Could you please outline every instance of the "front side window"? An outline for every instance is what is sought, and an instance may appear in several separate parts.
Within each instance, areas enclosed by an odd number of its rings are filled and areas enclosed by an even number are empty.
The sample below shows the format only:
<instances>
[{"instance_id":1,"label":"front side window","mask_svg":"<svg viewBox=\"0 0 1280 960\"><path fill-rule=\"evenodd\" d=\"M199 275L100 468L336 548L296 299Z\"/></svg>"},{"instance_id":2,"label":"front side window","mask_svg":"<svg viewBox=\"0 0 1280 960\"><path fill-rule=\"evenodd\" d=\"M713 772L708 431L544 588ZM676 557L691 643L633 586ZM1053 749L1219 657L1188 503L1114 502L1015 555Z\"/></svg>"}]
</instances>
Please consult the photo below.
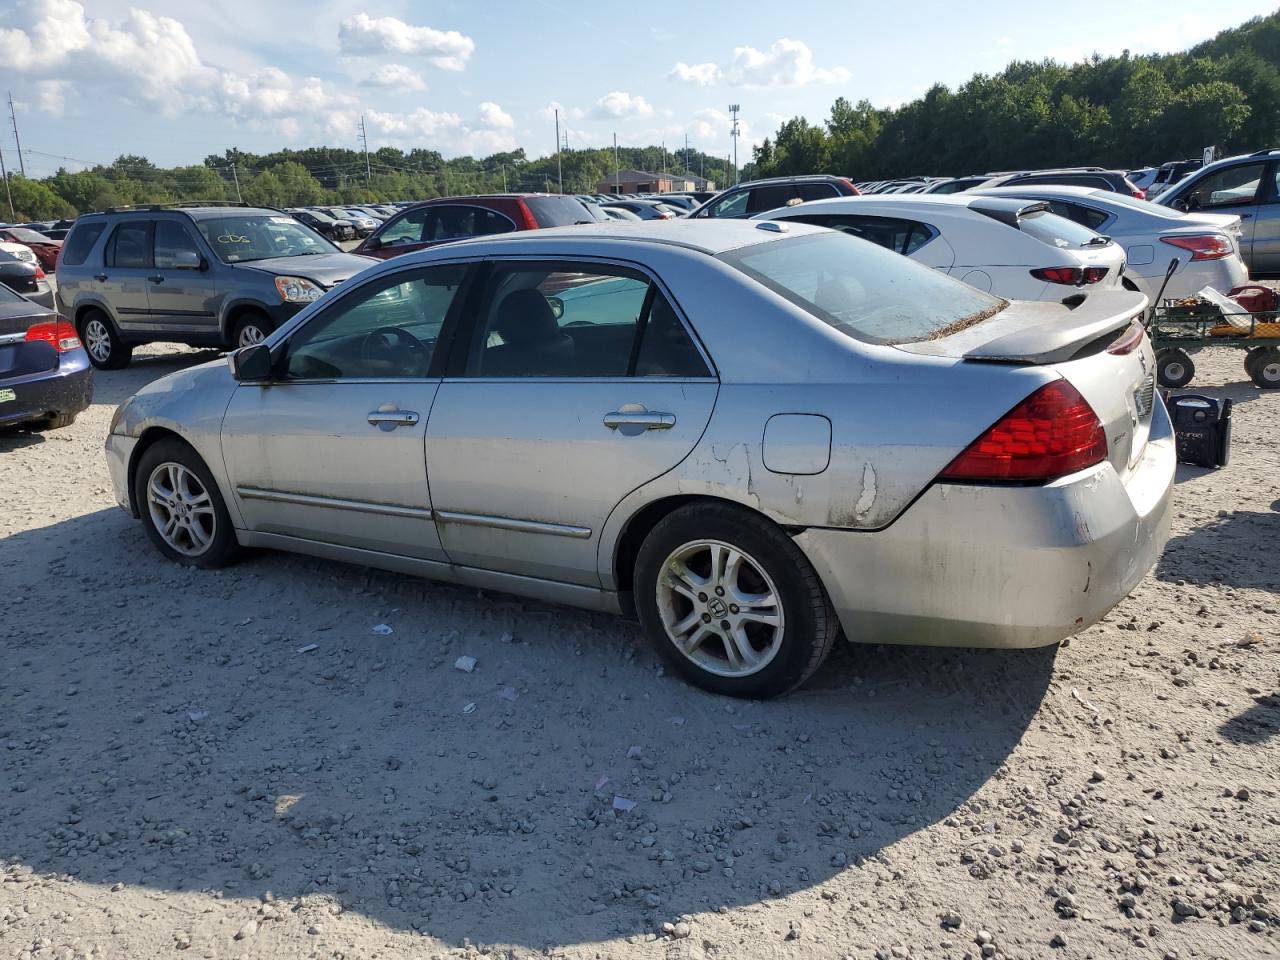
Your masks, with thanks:
<instances>
[{"instance_id":1,"label":"front side window","mask_svg":"<svg viewBox=\"0 0 1280 960\"><path fill-rule=\"evenodd\" d=\"M978 322L1003 310L1008 302L943 275L912 260L840 232L825 232L758 243L719 255L719 259L849 337L870 343L904 343L936 337L951 329Z\"/></svg>"},{"instance_id":2,"label":"front side window","mask_svg":"<svg viewBox=\"0 0 1280 960\"><path fill-rule=\"evenodd\" d=\"M747 216L747 207L750 196L750 191L742 190L720 201L708 209L707 216L715 218L742 218Z\"/></svg>"},{"instance_id":3,"label":"front side window","mask_svg":"<svg viewBox=\"0 0 1280 960\"><path fill-rule=\"evenodd\" d=\"M382 246L392 246L424 242L424 226L430 208L417 208L409 211L388 225L379 237Z\"/></svg>"},{"instance_id":4,"label":"front side window","mask_svg":"<svg viewBox=\"0 0 1280 960\"><path fill-rule=\"evenodd\" d=\"M494 270L467 357L466 375L481 377L607 378L634 376L701 377L710 375L688 332L660 290L643 273L614 265L571 263L523 263L517 266L499 266Z\"/></svg>"},{"instance_id":5,"label":"front side window","mask_svg":"<svg viewBox=\"0 0 1280 960\"><path fill-rule=\"evenodd\" d=\"M428 377L440 332L466 274L467 266L450 264L384 276L351 292L308 322L289 341L283 363L286 380L393 379Z\"/></svg>"},{"instance_id":6,"label":"front side window","mask_svg":"<svg viewBox=\"0 0 1280 960\"><path fill-rule=\"evenodd\" d=\"M130 268L146 268L152 266L151 231L152 221L134 220L120 223L116 228L106 250L106 265L111 267Z\"/></svg>"},{"instance_id":7,"label":"front side window","mask_svg":"<svg viewBox=\"0 0 1280 960\"><path fill-rule=\"evenodd\" d=\"M217 257L225 263L241 263L280 257L290 257L333 253L337 248L292 216L252 214L201 219L196 221L198 228Z\"/></svg>"},{"instance_id":8,"label":"front side window","mask_svg":"<svg viewBox=\"0 0 1280 960\"><path fill-rule=\"evenodd\" d=\"M201 255L194 241L181 224L175 221L161 220L156 222L154 234L154 264L157 269L173 269L179 266L188 267L199 263Z\"/></svg>"},{"instance_id":9,"label":"front side window","mask_svg":"<svg viewBox=\"0 0 1280 960\"><path fill-rule=\"evenodd\" d=\"M1208 174L1192 185L1182 196L1189 210L1242 206L1256 203L1266 164L1243 164Z\"/></svg>"}]
</instances>

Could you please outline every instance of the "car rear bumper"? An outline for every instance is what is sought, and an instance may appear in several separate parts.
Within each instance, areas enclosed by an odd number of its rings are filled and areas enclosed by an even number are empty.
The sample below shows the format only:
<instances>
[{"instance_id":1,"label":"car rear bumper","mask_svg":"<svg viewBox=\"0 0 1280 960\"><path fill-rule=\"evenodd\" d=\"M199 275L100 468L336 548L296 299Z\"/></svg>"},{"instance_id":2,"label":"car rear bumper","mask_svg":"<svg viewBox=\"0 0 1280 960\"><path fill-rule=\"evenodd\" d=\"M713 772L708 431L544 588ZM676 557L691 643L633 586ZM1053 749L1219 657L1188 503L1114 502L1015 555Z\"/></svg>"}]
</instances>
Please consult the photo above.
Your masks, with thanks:
<instances>
[{"instance_id":1,"label":"car rear bumper","mask_svg":"<svg viewBox=\"0 0 1280 960\"><path fill-rule=\"evenodd\" d=\"M132 514L133 510L129 494L129 467L133 452L138 442L137 438L111 433L106 438L105 451L108 468L117 504L123 509Z\"/></svg>"},{"instance_id":2,"label":"car rear bumper","mask_svg":"<svg viewBox=\"0 0 1280 960\"><path fill-rule=\"evenodd\" d=\"M1237 254L1217 260L1190 262L1171 277L1164 295L1166 299L1179 299L1192 296L1207 286L1224 293L1233 288L1248 283L1249 273L1242 259ZM1159 275L1145 278L1145 283L1152 288L1149 296L1155 298L1164 279L1163 270Z\"/></svg>"},{"instance_id":3,"label":"car rear bumper","mask_svg":"<svg viewBox=\"0 0 1280 960\"><path fill-rule=\"evenodd\" d=\"M1016 648L1051 645L1097 622L1139 583L1157 560L1167 540L1176 459L1172 430L1164 405L1157 402L1149 442L1140 460L1123 480L1110 463L1036 488L934 484L891 526L876 533L810 528L795 538L820 575L849 639L854 642Z\"/></svg>"},{"instance_id":4,"label":"car rear bumper","mask_svg":"<svg viewBox=\"0 0 1280 960\"><path fill-rule=\"evenodd\" d=\"M6 376L0 370L0 391L13 391L13 399L0 400L0 426L9 426L57 415L76 415L89 406L93 391L93 370L83 349L74 349L58 355L58 365L51 369L14 376Z\"/></svg>"}]
</instances>

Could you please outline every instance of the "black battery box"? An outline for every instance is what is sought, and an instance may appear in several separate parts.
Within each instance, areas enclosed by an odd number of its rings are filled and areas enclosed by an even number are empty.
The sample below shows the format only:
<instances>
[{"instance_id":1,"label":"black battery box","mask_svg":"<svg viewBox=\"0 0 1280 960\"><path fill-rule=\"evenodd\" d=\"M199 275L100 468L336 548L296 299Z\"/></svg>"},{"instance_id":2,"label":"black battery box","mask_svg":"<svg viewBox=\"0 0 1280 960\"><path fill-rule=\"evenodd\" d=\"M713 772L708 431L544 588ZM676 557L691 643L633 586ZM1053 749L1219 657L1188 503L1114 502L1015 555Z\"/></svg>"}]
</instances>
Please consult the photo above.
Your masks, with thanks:
<instances>
[{"instance_id":1,"label":"black battery box","mask_svg":"<svg viewBox=\"0 0 1280 960\"><path fill-rule=\"evenodd\" d=\"M1166 402L1174 428L1177 458L1179 462L1204 467L1219 467L1227 465L1230 456L1232 400L1190 394L1166 395Z\"/></svg>"}]
</instances>

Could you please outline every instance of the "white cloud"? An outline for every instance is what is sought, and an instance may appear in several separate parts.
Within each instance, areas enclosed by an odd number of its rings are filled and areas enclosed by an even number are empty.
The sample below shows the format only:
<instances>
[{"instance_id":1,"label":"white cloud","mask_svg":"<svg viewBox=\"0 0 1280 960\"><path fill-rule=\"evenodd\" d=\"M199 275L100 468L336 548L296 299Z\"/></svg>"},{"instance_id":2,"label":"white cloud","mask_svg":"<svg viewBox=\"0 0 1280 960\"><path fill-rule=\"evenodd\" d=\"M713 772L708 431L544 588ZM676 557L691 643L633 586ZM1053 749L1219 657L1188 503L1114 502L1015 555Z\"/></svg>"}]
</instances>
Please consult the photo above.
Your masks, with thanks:
<instances>
[{"instance_id":1,"label":"white cloud","mask_svg":"<svg viewBox=\"0 0 1280 960\"><path fill-rule=\"evenodd\" d=\"M513 129L515 125L513 117L502 109L498 104L490 101L480 103L478 110L479 114L479 125L493 130Z\"/></svg>"},{"instance_id":2,"label":"white cloud","mask_svg":"<svg viewBox=\"0 0 1280 960\"><path fill-rule=\"evenodd\" d=\"M801 41L784 38L774 42L767 52L748 46L735 48L732 62L726 73L730 84L754 87L789 87L840 82L850 79L850 72L844 67L824 68L816 67L811 49Z\"/></svg>"},{"instance_id":3,"label":"white cloud","mask_svg":"<svg viewBox=\"0 0 1280 960\"><path fill-rule=\"evenodd\" d=\"M366 86L404 91L422 91L426 89L426 85L422 78L414 69L401 64L389 63L378 67L366 78L361 83Z\"/></svg>"},{"instance_id":4,"label":"white cloud","mask_svg":"<svg viewBox=\"0 0 1280 960\"><path fill-rule=\"evenodd\" d=\"M732 126L732 119L728 113L714 108L705 108L695 112L693 125L690 131L691 137L695 139L700 146L727 147L733 142L730 133ZM749 123L739 116L739 129L741 140L740 148L752 142Z\"/></svg>"},{"instance_id":5,"label":"white cloud","mask_svg":"<svg viewBox=\"0 0 1280 960\"><path fill-rule=\"evenodd\" d=\"M576 107L567 107L557 101L553 101L540 110L539 114L547 121L554 121L557 109L562 122L569 120L582 120L586 115L586 111Z\"/></svg>"},{"instance_id":6,"label":"white cloud","mask_svg":"<svg viewBox=\"0 0 1280 960\"><path fill-rule=\"evenodd\" d=\"M515 149L515 120L498 104L486 100L478 106L475 118L470 123L457 113L419 108L407 113L397 113L374 110L366 111L365 118L370 139L402 146L421 146L425 142L447 154L471 154L479 156ZM354 115L351 119L353 129L355 120Z\"/></svg>"},{"instance_id":7,"label":"white cloud","mask_svg":"<svg viewBox=\"0 0 1280 960\"><path fill-rule=\"evenodd\" d=\"M597 117L606 118L621 118L634 116L639 117L651 116L654 112L653 107L641 96L622 91L612 91L599 99L593 112Z\"/></svg>"},{"instance_id":8,"label":"white cloud","mask_svg":"<svg viewBox=\"0 0 1280 960\"><path fill-rule=\"evenodd\" d=\"M719 80L722 74L721 68L714 63L706 63L689 65L678 61L668 74L669 79L704 87L716 84Z\"/></svg>"},{"instance_id":9,"label":"white cloud","mask_svg":"<svg viewBox=\"0 0 1280 960\"><path fill-rule=\"evenodd\" d=\"M65 106L65 91L68 84L64 81L52 80L37 81L37 103L40 110L53 116L58 117L62 116Z\"/></svg>"},{"instance_id":10,"label":"white cloud","mask_svg":"<svg viewBox=\"0 0 1280 960\"><path fill-rule=\"evenodd\" d=\"M459 71L464 69L475 47L473 39L456 31L441 31L428 27L411 25L394 17L374 18L363 12L340 22L338 31L339 47L343 53L354 55L376 55L387 53L420 56L441 69Z\"/></svg>"}]
</instances>

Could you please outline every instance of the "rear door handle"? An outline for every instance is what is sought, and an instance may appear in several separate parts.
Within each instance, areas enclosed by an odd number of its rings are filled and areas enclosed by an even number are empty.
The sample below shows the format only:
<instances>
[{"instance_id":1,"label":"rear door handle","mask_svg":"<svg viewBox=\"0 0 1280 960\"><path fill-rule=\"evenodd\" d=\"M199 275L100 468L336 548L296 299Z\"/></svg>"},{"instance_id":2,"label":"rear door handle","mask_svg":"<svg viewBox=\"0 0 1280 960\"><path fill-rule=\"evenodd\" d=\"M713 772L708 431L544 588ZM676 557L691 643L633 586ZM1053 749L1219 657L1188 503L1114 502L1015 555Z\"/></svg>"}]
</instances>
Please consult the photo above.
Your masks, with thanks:
<instances>
[{"instance_id":1,"label":"rear door handle","mask_svg":"<svg viewBox=\"0 0 1280 960\"><path fill-rule=\"evenodd\" d=\"M161 275L155 275L145 278L150 282L154 284L159 284L164 282L164 277Z\"/></svg>"},{"instance_id":2,"label":"rear door handle","mask_svg":"<svg viewBox=\"0 0 1280 960\"><path fill-rule=\"evenodd\" d=\"M615 411L604 415L603 422L605 426L615 430L622 427L631 426L641 427L646 430L664 430L672 428L676 422L675 414L645 411L641 412L631 412Z\"/></svg>"},{"instance_id":3,"label":"rear door handle","mask_svg":"<svg viewBox=\"0 0 1280 960\"><path fill-rule=\"evenodd\" d=\"M375 426L392 428L402 425L415 425L420 421L418 412L399 410L377 410L369 413L367 419L370 424Z\"/></svg>"},{"instance_id":4,"label":"rear door handle","mask_svg":"<svg viewBox=\"0 0 1280 960\"><path fill-rule=\"evenodd\" d=\"M104 282L108 280L108 275L104 273L99 273L94 275L94 279L99 281Z\"/></svg>"},{"instance_id":5,"label":"rear door handle","mask_svg":"<svg viewBox=\"0 0 1280 960\"><path fill-rule=\"evenodd\" d=\"M1242 213L1237 215L1243 220L1251 219L1254 215L1251 213Z\"/></svg>"}]
</instances>

